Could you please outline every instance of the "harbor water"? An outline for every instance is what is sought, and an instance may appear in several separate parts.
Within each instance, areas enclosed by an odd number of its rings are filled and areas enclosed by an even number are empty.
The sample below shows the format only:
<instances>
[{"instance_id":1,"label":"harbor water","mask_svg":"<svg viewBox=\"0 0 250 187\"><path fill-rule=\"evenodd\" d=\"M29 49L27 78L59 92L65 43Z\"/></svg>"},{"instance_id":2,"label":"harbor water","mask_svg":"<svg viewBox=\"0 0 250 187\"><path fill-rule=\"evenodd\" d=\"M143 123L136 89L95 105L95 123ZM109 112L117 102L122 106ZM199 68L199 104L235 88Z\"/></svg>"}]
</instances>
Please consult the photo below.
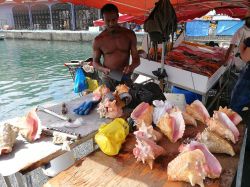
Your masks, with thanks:
<instances>
[{"instance_id":1,"label":"harbor water","mask_svg":"<svg viewBox=\"0 0 250 187\"><path fill-rule=\"evenodd\" d=\"M0 121L16 117L23 116L30 110L38 105L42 105L50 103L56 103L68 100L74 97L78 97L78 95L73 92L73 88L74 84L67 67L65 67L63 63L75 59L80 59L84 60L92 55L91 43L85 42L72 42L50 41L18 40L12 40L6 39L0 42Z\"/></svg>"}]
</instances>

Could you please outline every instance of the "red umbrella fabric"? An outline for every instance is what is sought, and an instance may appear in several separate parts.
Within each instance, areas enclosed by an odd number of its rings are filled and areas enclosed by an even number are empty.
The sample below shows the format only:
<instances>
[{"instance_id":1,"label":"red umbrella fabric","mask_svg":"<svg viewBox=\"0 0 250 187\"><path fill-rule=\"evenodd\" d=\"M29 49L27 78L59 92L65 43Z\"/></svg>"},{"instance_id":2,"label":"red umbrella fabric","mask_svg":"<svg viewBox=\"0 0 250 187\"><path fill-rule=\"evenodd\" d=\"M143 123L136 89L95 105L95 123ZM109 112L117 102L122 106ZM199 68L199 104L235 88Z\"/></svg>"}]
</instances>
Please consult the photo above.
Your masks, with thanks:
<instances>
[{"instance_id":1,"label":"red umbrella fabric","mask_svg":"<svg viewBox=\"0 0 250 187\"><path fill-rule=\"evenodd\" d=\"M139 17L127 15L128 14L123 14L119 16L118 23L120 23L133 22L138 24L142 24L144 20L144 16ZM104 24L104 23L103 19L99 19L94 21L93 22L94 26L103 26Z\"/></svg>"},{"instance_id":2,"label":"red umbrella fabric","mask_svg":"<svg viewBox=\"0 0 250 187\"><path fill-rule=\"evenodd\" d=\"M219 9L215 9L217 14L223 14L236 18L244 18L245 14L246 16L247 9L243 8L217 8Z\"/></svg>"},{"instance_id":3,"label":"red umbrella fabric","mask_svg":"<svg viewBox=\"0 0 250 187\"><path fill-rule=\"evenodd\" d=\"M237 8L241 9L246 10L250 7L250 0L212 0L214 1L208 0L171 0L172 5L173 5L177 15L179 21L190 19L201 16L213 9L225 9L229 10ZM159 0L60 0L63 2L70 2L74 4L83 5L96 8L101 8L104 4L108 3L112 3L116 5L121 13L130 15L135 16L143 16L147 17L155 4ZM233 17L238 17L242 16L242 12L233 11Z\"/></svg>"},{"instance_id":4,"label":"red umbrella fabric","mask_svg":"<svg viewBox=\"0 0 250 187\"><path fill-rule=\"evenodd\" d=\"M38 0L13 0L14 2L19 3L33 2L36 2Z\"/></svg>"}]
</instances>

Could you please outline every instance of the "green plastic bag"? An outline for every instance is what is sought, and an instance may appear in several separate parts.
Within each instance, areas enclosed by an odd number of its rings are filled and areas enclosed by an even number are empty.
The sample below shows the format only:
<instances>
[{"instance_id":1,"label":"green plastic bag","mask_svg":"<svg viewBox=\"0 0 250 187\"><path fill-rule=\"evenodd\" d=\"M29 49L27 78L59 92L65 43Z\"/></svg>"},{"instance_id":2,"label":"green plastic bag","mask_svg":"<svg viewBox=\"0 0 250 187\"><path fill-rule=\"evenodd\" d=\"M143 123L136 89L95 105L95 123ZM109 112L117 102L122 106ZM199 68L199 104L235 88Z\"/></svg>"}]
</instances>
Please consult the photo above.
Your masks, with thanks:
<instances>
[{"instance_id":1,"label":"green plastic bag","mask_svg":"<svg viewBox=\"0 0 250 187\"><path fill-rule=\"evenodd\" d=\"M122 144L125 140L129 132L129 126L127 122L124 119L120 118L116 118L110 123L101 125L99 129L97 134L95 136L95 140L98 145L102 151L106 154L110 156L115 155L117 155L119 152Z\"/></svg>"}]
</instances>

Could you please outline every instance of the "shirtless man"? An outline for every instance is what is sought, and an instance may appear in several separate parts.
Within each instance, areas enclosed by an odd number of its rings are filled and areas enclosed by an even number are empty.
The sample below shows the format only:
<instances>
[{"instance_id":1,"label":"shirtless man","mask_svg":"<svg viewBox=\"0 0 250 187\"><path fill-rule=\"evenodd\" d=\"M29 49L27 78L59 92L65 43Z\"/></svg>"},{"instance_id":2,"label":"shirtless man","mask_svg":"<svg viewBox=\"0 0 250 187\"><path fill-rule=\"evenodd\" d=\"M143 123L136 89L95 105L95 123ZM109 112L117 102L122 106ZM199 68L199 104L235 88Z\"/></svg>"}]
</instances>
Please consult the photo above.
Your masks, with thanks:
<instances>
[{"instance_id":1,"label":"shirtless man","mask_svg":"<svg viewBox=\"0 0 250 187\"><path fill-rule=\"evenodd\" d=\"M137 42L136 36L134 32L126 28L122 27L118 25L118 17L119 19L118 9L115 5L111 4L105 4L101 10L101 14L103 18L104 22L107 28L95 38L93 44L93 65L97 70L101 72L101 78L103 83L112 90L115 90L115 86L120 83L124 83L129 86L133 83L130 77L135 68L140 64L140 60L138 55L136 46ZM123 75L121 81L114 80L109 77L109 73L114 70L119 72ZM102 55L103 57L104 61L101 65L100 59ZM130 57L130 53L132 57L132 62L133 63L129 64Z\"/></svg>"}]
</instances>

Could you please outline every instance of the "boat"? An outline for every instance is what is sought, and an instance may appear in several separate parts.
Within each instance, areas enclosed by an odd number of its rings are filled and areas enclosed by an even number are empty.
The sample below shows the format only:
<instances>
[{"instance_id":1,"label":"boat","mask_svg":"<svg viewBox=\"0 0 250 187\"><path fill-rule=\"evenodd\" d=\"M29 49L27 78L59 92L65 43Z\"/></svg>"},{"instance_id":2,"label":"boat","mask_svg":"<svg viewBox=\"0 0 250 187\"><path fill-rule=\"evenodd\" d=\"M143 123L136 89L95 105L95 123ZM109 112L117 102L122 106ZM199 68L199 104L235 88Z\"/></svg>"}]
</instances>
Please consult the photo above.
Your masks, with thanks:
<instances>
[{"instance_id":1,"label":"boat","mask_svg":"<svg viewBox=\"0 0 250 187\"><path fill-rule=\"evenodd\" d=\"M5 38L5 36L4 35L0 35L0 40L4 40Z\"/></svg>"}]
</instances>

